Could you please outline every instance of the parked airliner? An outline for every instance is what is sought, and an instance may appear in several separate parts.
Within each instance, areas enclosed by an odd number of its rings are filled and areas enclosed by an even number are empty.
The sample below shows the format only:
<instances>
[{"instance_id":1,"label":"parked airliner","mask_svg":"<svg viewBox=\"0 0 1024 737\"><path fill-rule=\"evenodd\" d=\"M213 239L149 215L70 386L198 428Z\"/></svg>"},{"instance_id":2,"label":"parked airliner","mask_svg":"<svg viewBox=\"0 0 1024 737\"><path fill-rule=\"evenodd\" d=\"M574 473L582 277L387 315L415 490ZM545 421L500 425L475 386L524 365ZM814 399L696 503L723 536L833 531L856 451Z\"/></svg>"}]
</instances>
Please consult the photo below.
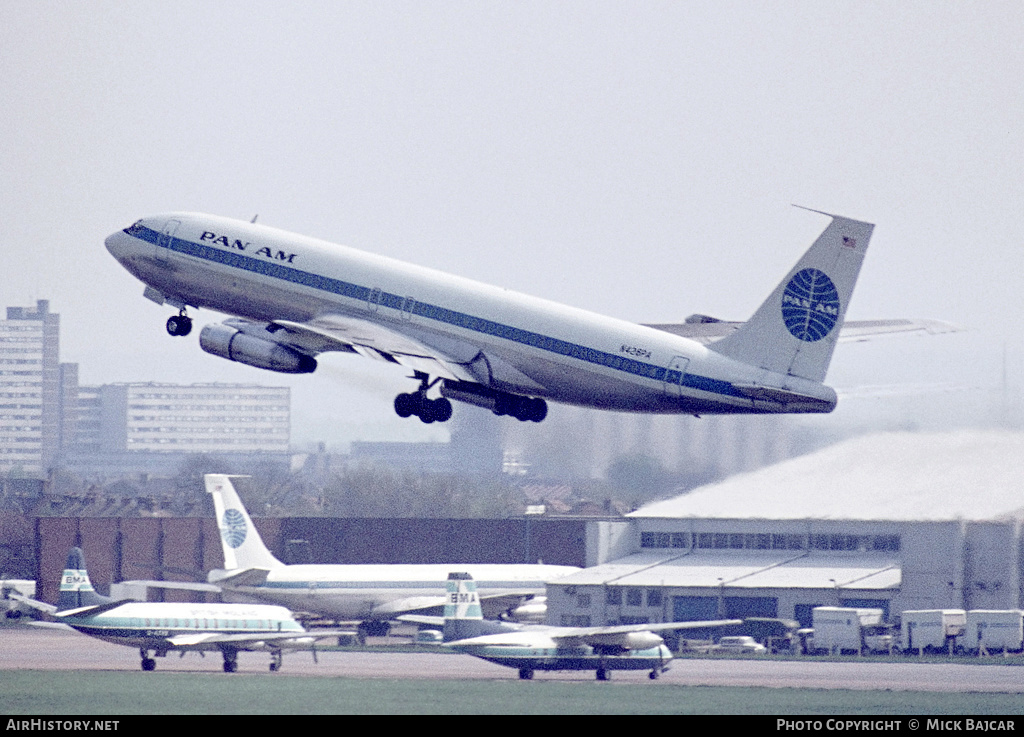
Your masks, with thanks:
<instances>
[{"instance_id":1,"label":"parked airliner","mask_svg":"<svg viewBox=\"0 0 1024 737\"><path fill-rule=\"evenodd\" d=\"M650 413L824 413L836 407L836 392L823 383L873 228L869 223L833 215L828 226L747 323L727 323L697 315L678 325L639 325L482 284L470 280L262 225L205 214L179 212L146 217L105 239L107 250L145 285L144 296L179 310L167 320L167 331L176 337L189 334L193 323L187 308L209 308L235 317L203 327L199 340L202 350L227 359L278 372L307 373L316 370L318 354L333 351L353 353L410 368L418 389L397 396L393 407L400 416L441 423L451 418L453 399L526 421L542 421L549 401L610 410ZM935 324L901 320L862 323L857 334L933 328ZM436 386L440 397L427 397Z\"/></svg>"},{"instance_id":2,"label":"parked airliner","mask_svg":"<svg viewBox=\"0 0 1024 737\"><path fill-rule=\"evenodd\" d=\"M366 564L350 565L316 564L287 565L278 560L265 545L254 526L228 475L208 474L205 478L206 491L212 495L221 536L225 567L208 573L208 582L220 588L224 595L240 595L243 599L281 604L296 612L309 612L340 621L359 621L362 634L384 634L387 630L389 621L405 613L435 609L440 612L445 602L444 593L445 582L453 564ZM532 597L546 594L546 582L580 571L578 567L540 564L475 564L459 565L478 579L482 596L495 613L514 608Z\"/></svg>"},{"instance_id":3,"label":"parked airliner","mask_svg":"<svg viewBox=\"0 0 1024 737\"><path fill-rule=\"evenodd\" d=\"M502 665L518 669L520 679L531 680L536 670L594 670L598 681L608 680L611 670L648 670L652 681L666 670L673 655L656 632L669 630L704 629L742 624L742 620L724 620L582 627L563 627L530 625L520 626L483 620L480 602L472 576L464 572L452 572L447 581L447 601L445 606L443 640L450 649ZM424 622L428 619L409 616L402 619Z\"/></svg>"},{"instance_id":4,"label":"parked airliner","mask_svg":"<svg viewBox=\"0 0 1024 737\"><path fill-rule=\"evenodd\" d=\"M19 596L22 603L43 612L48 618L98 639L139 649L142 671L153 671L157 665L153 656L164 657L170 651L221 652L223 657L223 671L236 672L238 651L258 650L271 652L270 672L281 669L283 650L311 650L316 640L348 633L322 630L315 633L306 631L287 609L281 606L238 604L152 603L115 600L98 594L91 584L82 550L76 547L71 549L61 578L59 600L55 606Z\"/></svg>"}]
</instances>

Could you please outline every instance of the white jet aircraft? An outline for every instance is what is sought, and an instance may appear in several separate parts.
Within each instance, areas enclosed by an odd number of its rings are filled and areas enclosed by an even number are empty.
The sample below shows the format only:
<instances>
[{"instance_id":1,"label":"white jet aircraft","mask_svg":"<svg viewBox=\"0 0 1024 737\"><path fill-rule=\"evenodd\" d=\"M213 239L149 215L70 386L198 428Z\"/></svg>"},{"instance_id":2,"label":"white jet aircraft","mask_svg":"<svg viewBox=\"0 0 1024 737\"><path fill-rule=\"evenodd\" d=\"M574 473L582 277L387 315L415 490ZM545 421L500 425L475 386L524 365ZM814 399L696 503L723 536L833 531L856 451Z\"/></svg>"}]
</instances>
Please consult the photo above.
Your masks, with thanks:
<instances>
[{"instance_id":1,"label":"white jet aircraft","mask_svg":"<svg viewBox=\"0 0 1024 737\"><path fill-rule=\"evenodd\" d=\"M447 583L448 600L445 607L443 640L450 649L502 665L518 669L520 679L531 680L536 670L595 670L597 680L608 681L611 670L649 670L649 677L653 680L666 670L673 656L656 631L715 628L742 624L742 620L724 620L584 627L522 626L484 620L475 584L471 576L464 572L450 573ZM409 615L402 620L434 625L436 619Z\"/></svg>"},{"instance_id":2,"label":"white jet aircraft","mask_svg":"<svg viewBox=\"0 0 1024 737\"><path fill-rule=\"evenodd\" d=\"M542 421L547 414L546 400L616 411L693 414L830 412L836 405L836 392L823 383L873 228L871 224L836 216L747 323L726 323L697 314L681 325L638 325L254 223L197 213L170 213L144 218L105 239L106 247L123 266L146 285L144 296L180 310L166 322L169 334L182 337L192 330L187 307L210 308L236 317L202 329L199 346L211 354L261 368L288 373L314 372L319 354L332 351L353 353L410 368L419 385L415 391L398 395L393 406L400 417L416 416L425 423L449 420L452 400L467 402L522 421ZM897 320L856 325L856 337L874 333L949 329L938 322ZM427 392L439 385L440 398L430 399Z\"/></svg>"},{"instance_id":3,"label":"white jet aircraft","mask_svg":"<svg viewBox=\"0 0 1024 737\"><path fill-rule=\"evenodd\" d=\"M225 568L211 571L207 580L227 595L239 595L245 599L281 604L293 611L309 612L341 621L359 621L362 634L377 635L386 633L391 620L402 614L433 609L440 611L445 602L444 585L453 564L313 564L287 565L278 560L265 545L257 532L228 475L209 474L205 476L206 491L212 495L221 536ZM482 596L496 612L512 609L535 596L545 594L547 582L579 571L578 567L540 564L459 564L478 579Z\"/></svg>"},{"instance_id":4,"label":"white jet aircraft","mask_svg":"<svg viewBox=\"0 0 1024 737\"><path fill-rule=\"evenodd\" d=\"M266 605L169 603L151 603L112 599L96 593L89 578L82 549L71 548L61 579L57 606L18 596L20 602L43 613L49 619L96 638L117 644L139 648L142 671L153 671L157 662L150 656L163 657L170 651L220 652L223 656L223 670L230 673L236 671L239 651L269 651L271 655L270 671L275 672L281 669L283 650L312 650L317 639L351 633L323 630L315 632L306 631L285 607Z\"/></svg>"}]
</instances>

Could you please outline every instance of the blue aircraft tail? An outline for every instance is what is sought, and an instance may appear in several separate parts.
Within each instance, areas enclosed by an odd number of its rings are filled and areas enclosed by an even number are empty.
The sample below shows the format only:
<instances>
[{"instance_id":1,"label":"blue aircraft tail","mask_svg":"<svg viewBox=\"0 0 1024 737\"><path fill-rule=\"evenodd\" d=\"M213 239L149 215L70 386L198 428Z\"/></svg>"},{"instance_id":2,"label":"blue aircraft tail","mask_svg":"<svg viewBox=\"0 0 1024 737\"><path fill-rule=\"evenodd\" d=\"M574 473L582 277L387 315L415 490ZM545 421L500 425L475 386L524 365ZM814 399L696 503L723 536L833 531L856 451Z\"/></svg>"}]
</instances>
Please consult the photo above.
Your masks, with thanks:
<instances>
[{"instance_id":1,"label":"blue aircraft tail","mask_svg":"<svg viewBox=\"0 0 1024 737\"><path fill-rule=\"evenodd\" d=\"M736 331L710 346L711 350L761 369L820 382L824 380L874 226L870 224L830 214L832 221L752 317Z\"/></svg>"}]
</instances>

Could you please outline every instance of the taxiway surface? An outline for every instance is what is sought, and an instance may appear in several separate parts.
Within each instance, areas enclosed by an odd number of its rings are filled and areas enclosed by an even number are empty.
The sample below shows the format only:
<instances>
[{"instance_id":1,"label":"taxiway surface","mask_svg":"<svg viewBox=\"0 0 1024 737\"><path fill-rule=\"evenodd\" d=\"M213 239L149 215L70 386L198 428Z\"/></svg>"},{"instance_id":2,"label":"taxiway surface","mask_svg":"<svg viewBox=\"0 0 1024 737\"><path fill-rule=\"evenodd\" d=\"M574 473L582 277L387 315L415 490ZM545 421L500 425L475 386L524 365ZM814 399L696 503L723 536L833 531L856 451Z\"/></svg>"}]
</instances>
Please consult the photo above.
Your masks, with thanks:
<instances>
[{"instance_id":1,"label":"taxiway surface","mask_svg":"<svg viewBox=\"0 0 1024 737\"><path fill-rule=\"evenodd\" d=\"M943 663L915 663L910 659L891 662L827 662L811 660L730 659L675 659L670 670L656 681L650 682L645 671L613 672L613 681L693 686L724 686L953 692L1024 693L1024 666ZM436 653L344 651L319 652L316 664L309 652L286 653L283 668L275 677L313 676L367 679L518 679L517 671L468 656ZM0 627L0 669L140 671L138 651L64 630L29 627ZM173 654L157 659L157 672L222 672L222 658L216 654ZM268 653L240 653L238 674L224 677L238 677L248 673L267 673L270 659ZM594 681L593 672L537 672L536 680Z\"/></svg>"}]
</instances>

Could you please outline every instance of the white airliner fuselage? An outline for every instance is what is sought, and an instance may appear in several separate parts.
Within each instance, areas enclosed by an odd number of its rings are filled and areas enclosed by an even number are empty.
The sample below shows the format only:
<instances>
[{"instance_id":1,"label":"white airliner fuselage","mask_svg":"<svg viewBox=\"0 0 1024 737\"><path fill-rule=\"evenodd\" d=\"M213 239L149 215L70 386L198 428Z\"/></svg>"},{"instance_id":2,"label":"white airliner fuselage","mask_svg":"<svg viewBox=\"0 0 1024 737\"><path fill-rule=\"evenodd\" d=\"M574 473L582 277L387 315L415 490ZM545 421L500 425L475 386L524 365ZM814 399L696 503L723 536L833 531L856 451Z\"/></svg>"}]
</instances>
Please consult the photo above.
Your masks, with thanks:
<instances>
[{"instance_id":1,"label":"white airliner fuselage","mask_svg":"<svg viewBox=\"0 0 1024 737\"><path fill-rule=\"evenodd\" d=\"M417 393L399 396L394 407L400 415L415 414L427 422L450 417L450 399L473 403L522 420L543 420L547 400L595 408L652 413L731 413L828 412L835 406L836 393L822 383L873 225L836 217L777 290L750 323L712 347L668 331L615 319L270 227L205 214L172 213L145 218L105 239L107 248L127 270L147 285L146 296L182 311L168 321L168 332L183 336L190 328L187 307L209 308L241 318L204 328L200 345L210 353L270 370L299 373L315 370L317 354L328 351L352 352L412 368L422 383ZM425 399L437 379L442 379L441 399Z\"/></svg>"},{"instance_id":2,"label":"white airliner fuselage","mask_svg":"<svg viewBox=\"0 0 1024 737\"><path fill-rule=\"evenodd\" d=\"M311 650L317 639L352 633L323 630L308 633L285 607L259 604L221 604L118 601L98 594L93 590L81 548L71 548L60 582L60 595L56 606L19 596L18 600L24 605L43 612L48 619L102 640L139 649L142 670L153 671L156 664L152 655L163 658L170 651L220 652L223 656L225 672L236 672L239 651L269 651L272 657L270 671L277 671L281 667L283 650Z\"/></svg>"},{"instance_id":3,"label":"white airliner fuselage","mask_svg":"<svg viewBox=\"0 0 1024 737\"><path fill-rule=\"evenodd\" d=\"M360 621L362 632L369 634L384 632L388 621L406 613L441 608L444 604L444 586L453 564L359 564L355 565L327 564L286 565L273 556L262 540L228 475L206 474L205 488L212 496L220 530L225 567L210 572L208 582L220 588L224 598L276 603L295 611L310 612L336 620ZM495 615L517 607L524 601L546 593L546 583L579 571L576 566L537 564L460 564L477 579L484 605Z\"/></svg>"}]
</instances>

